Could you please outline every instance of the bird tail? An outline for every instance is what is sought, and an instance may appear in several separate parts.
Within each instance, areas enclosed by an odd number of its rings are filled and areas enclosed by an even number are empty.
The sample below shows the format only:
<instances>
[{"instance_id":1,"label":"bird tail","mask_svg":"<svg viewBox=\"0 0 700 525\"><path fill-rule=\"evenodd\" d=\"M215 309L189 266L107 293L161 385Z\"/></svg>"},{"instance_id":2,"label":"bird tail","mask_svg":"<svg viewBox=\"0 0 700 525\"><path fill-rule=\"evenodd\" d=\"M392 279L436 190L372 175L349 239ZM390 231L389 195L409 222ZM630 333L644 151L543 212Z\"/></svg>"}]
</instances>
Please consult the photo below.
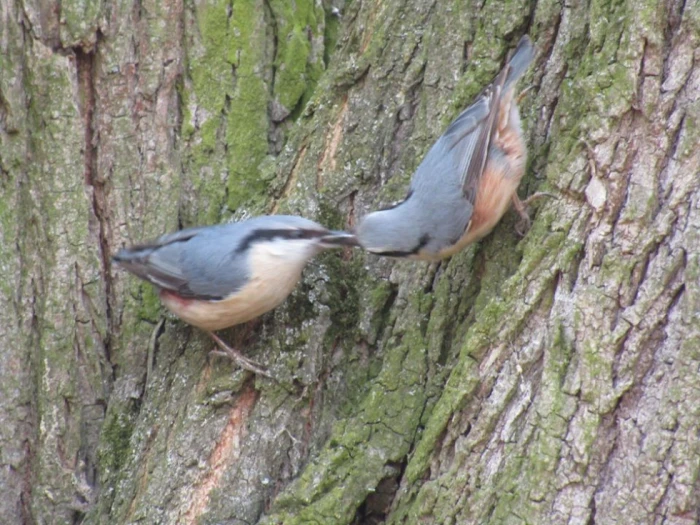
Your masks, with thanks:
<instances>
[{"instance_id":1,"label":"bird tail","mask_svg":"<svg viewBox=\"0 0 700 525\"><path fill-rule=\"evenodd\" d=\"M137 245L132 247L122 249L112 257L112 262L116 264L141 278L146 280L150 280L147 260L149 256L154 251L154 246L150 245Z\"/></svg>"},{"instance_id":2,"label":"bird tail","mask_svg":"<svg viewBox=\"0 0 700 525\"><path fill-rule=\"evenodd\" d=\"M330 231L328 234L320 238L321 244L328 248L347 246L359 246L359 242L355 234L343 231Z\"/></svg>"},{"instance_id":3,"label":"bird tail","mask_svg":"<svg viewBox=\"0 0 700 525\"><path fill-rule=\"evenodd\" d=\"M507 91L525 73L535 56L535 49L530 39L526 34L520 40L508 64L509 71L504 86L504 91Z\"/></svg>"}]
</instances>

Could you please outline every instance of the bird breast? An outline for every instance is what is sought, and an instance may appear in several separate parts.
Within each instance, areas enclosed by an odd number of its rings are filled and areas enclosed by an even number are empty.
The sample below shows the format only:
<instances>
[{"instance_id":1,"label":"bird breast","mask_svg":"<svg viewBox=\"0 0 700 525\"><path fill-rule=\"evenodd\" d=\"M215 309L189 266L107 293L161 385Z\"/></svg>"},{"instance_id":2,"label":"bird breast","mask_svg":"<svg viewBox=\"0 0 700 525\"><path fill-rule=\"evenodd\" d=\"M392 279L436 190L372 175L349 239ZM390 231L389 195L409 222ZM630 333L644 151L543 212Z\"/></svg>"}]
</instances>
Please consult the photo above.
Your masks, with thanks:
<instances>
[{"instance_id":1,"label":"bird breast","mask_svg":"<svg viewBox=\"0 0 700 525\"><path fill-rule=\"evenodd\" d=\"M163 290L160 296L165 306L184 321L200 328L211 331L218 330L246 322L278 306L290 294L300 277L308 256L302 257L303 253L291 253L287 250L281 250L269 243L261 243L251 248L251 278L240 290L219 301L187 299L170 292Z\"/></svg>"}]
</instances>

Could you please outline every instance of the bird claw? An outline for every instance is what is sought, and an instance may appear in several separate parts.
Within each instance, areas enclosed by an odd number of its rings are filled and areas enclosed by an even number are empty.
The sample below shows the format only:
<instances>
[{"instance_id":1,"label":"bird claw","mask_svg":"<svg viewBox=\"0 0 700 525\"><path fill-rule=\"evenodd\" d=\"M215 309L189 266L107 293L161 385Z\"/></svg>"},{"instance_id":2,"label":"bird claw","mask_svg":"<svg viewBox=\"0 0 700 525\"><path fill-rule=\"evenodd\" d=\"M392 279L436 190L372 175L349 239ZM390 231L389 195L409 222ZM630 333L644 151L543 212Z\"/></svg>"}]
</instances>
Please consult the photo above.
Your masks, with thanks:
<instances>
[{"instance_id":1,"label":"bird claw","mask_svg":"<svg viewBox=\"0 0 700 525\"><path fill-rule=\"evenodd\" d=\"M557 196L548 192L536 192L527 198L523 201L520 201L523 207L527 208L532 202L539 199L543 197L555 198Z\"/></svg>"},{"instance_id":2,"label":"bird claw","mask_svg":"<svg viewBox=\"0 0 700 525\"><path fill-rule=\"evenodd\" d=\"M515 228L516 233L521 237L524 237L529 230L531 226L532 221L525 210L524 215L521 215L521 219L516 223Z\"/></svg>"},{"instance_id":3,"label":"bird claw","mask_svg":"<svg viewBox=\"0 0 700 525\"><path fill-rule=\"evenodd\" d=\"M240 353L229 346L220 338L212 332L209 333L221 350L212 350L211 353L215 355L225 356L237 363L239 367L254 373L268 378L273 379L272 375L263 367L256 362L247 358Z\"/></svg>"},{"instance_id":4,"label":"bird claw","mask_svg":"<svg viewBox=\"0 0 700 525\"><path fill-rule=\"evenodd\" d=\"M521 218L519 222L516 224L515 229L519 236L524 237L531 225L532 221L529 217L527 207L534 201L543 197L555 197L555 195L547 192L536 192L523 201L521 201L517 195L514 195L512 200L514 208Z\"/></svg>"},{"instance_id":5,"label":"bird claw","mask_svg":"<svg viewBox=\"0 0 700 525\"><path fill-rule=\"evenodd\" d=\"M520 92L520 93L516 99L516 103L518 106L528 93L531 90L536 86L532 85L531 85L526 88Z\"/></svg>"}]
</instances>

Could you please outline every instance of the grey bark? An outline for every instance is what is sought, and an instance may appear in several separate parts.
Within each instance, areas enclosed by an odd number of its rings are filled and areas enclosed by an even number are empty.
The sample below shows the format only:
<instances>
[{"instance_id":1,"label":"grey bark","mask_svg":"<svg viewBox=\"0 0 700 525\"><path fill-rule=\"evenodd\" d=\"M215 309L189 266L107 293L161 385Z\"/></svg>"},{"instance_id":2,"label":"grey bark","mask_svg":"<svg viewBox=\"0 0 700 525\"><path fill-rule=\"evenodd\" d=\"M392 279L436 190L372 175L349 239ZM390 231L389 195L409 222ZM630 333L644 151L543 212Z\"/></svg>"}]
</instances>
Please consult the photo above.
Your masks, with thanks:
<instances>
[{"instance_id":1,"label":"grey bark","mask_svg":"<svg viewBox=\"0 0 700 525\"><path fill-rule=\"evenodd\" d=\"M700 238L700 8L698 2L451 3L375 0L342 5L339 19L328 5L310 1L82 3L0 1L0 263L3 273L0 312L0 520L4 523L697 523L700 519L700 295L698 290ZM306 269L303 281L284 305L253 323L224 332L224 337L277 374L280 384L246 374L224 359L208 357L211 340L162 311L151 288L113 269L109 258L118 248L177 228L273 212L299 213L335 228L350 227L363 214L404 196L412 172L433 140L495 73L523 33L531 34L538 50L521 107L531 156L521 197L540 188L556 196L536 203L532 228L523 239L514 232L515 216L509 212L490 237L439 265L381 259L356 251L322 255Z\"/></svg>"}]
</instances>

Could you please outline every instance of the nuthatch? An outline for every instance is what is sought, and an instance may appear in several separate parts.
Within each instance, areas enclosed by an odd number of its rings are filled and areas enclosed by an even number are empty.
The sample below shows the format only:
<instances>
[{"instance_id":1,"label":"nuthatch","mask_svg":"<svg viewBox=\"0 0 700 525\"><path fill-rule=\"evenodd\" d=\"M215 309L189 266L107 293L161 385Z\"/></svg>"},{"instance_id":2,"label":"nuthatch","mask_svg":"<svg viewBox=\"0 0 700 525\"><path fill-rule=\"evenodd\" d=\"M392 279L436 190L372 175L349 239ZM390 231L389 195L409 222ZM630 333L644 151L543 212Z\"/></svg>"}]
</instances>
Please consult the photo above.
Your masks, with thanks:
<instances>
[{"instance_id":1,"label":"nuthatch","mask_svg":"<svg viewBox=\"0 0 700 525\"><path fill-rule=\"evenodd\" d=\"M205 227L191 228L163 236L151 243L123 249L113 257L114 262L160 289L160 298L167 308L186 322L207 331L226 354L233 358L242 367L263 375L268 374L257 365L224 343L213 331L244 323L276 307L289 295L300 278L302 270L308 261L324 249L356 244L354 236L342 231L331 231L312 221L301 217L277 215L256 217L242 222Z\"/></svg>"},{"instance_id":2,"label":"nuthatch","mask_svg":"<svg viewBox=\"0 0 700 525\"><path fill-rule=\"evenodd\" d=\"M469 107L456 118L429 151L414 174L406 198L396 205L368 214L358 225L356 233L362 248L379 255L428 260L438 260L449 256L489 233L501 218L512 201L520 214L527 216L515 192L524 173L527 152L514 90L517 80L524 74L534 57L534 49L529 37L523 36L510 61Z\"/></svg>"}]
</instances>

